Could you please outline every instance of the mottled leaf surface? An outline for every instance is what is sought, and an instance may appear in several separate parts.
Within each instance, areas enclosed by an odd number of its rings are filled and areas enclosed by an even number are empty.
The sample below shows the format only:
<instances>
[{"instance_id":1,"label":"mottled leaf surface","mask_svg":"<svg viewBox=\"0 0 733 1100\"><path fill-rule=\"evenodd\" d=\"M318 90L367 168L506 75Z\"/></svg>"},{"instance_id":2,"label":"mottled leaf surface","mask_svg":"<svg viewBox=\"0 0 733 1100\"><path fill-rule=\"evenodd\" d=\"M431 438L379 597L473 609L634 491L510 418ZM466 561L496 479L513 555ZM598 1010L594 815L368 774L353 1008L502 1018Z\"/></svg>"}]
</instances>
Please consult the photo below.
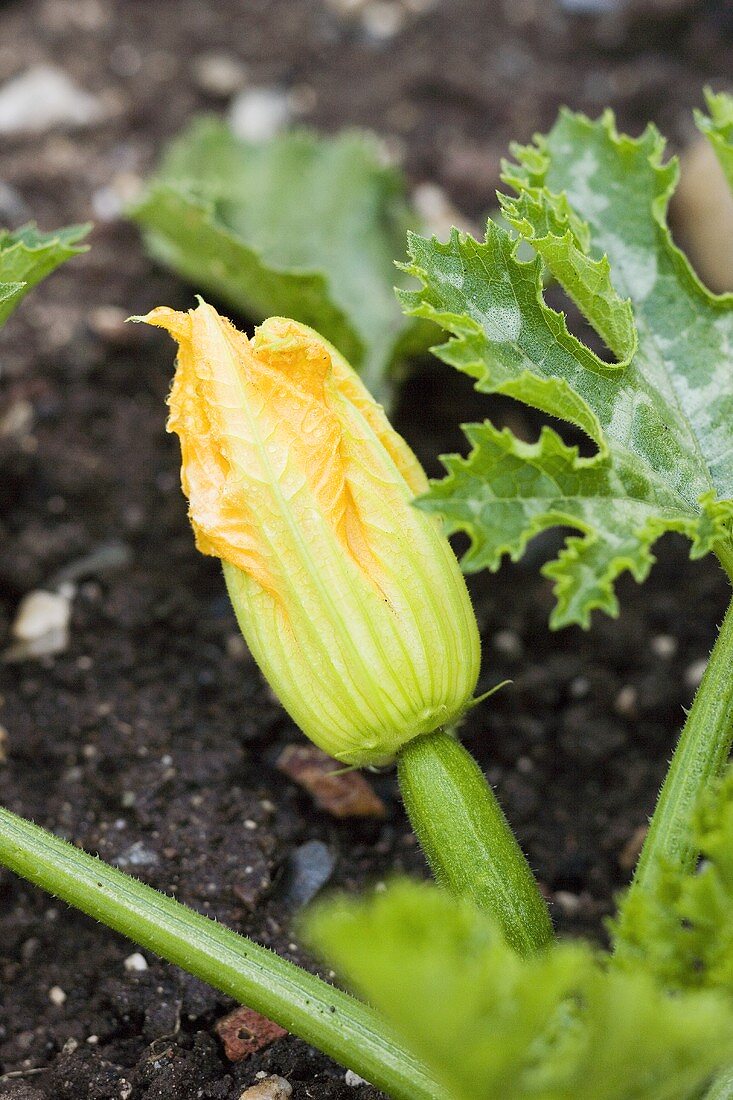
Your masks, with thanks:
<instances>
[{"instance_id":1,"label":"mottled leaf surface","mask_svg":"<svg viewBox=\"0 0 733 1100\"><path fill-rule=\"evenodd\" d=\"M408 313L434 320L453 336L436 354L474 379L478 391L505 394L580 428L595 443L596 454L585 458L549 427L530 445L488 423L466 426L471 454L443 458L449 476L434 483L421 506L444 515L450 531L466 530L472 543L463 563L468 570L497 569L504 555L519 559L531 537L549 526L575 527L558 559L545 567L558 596L551 625L588 624L592 610L619 611L613 581L625 570L643 581L653 563L652 546L664 531L679 531L691 539L693 557L730 546L733 517L733 295L716 296L703 287L670 236L665 213L677 179L677 162L664 160L664 141L653 126L636 140L617 133L611 113L596 122L564 111L548 136L513 150L517 162L506 165L504 178L515 194L502 197L503 214L517 236L490 221L483 244L456 232L447 244L411 236L409 271L422 282L422 290L401 294ZM548 268L609 348L608 362L569 332L564 317L544 302L542 276ZM517 258L517 239L529 241L537 256L527 263ZM715 133L728 142L722 121Z\"/></svg>"}]
</instances>

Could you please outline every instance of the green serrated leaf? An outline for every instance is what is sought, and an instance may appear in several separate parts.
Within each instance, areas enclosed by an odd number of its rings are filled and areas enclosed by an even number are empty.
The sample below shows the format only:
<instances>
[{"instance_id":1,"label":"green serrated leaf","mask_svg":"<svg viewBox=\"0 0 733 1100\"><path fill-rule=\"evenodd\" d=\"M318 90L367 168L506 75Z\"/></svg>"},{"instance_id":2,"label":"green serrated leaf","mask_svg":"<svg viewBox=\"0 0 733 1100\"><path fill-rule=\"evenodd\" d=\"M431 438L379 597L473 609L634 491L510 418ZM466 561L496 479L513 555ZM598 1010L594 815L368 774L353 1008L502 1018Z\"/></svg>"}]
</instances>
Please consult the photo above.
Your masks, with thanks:
<instances>
[{"instance_id":1,"label":"green serrated leaf","mask_svg":"<svg viewBox=\"0 0 733 1100\"><path fill-rule=\"evenodd\" d=\"M520 557L531 535L557 524L577 528L559 557L544 570L555 582L557 601L551 625L589 624L592 609L618 613L614 582L626 570L642 581L653 562L652 545L666 531L679 531L691 538L693 557L730 545L733 516L733 295L715 296L703 287L666 229L666 210L677 179L677 161L663 162L664 141L652 126L637 140L618 134L610 112L597 122L565 111L549 135L514 151L518 163L506 166L504 177L517 195L502 202L504 217L539 256L532 262L520 262L513 237L490 221L483 245L455 232L448 244L411 237L408 271L422 282L422 290L401 295L408 313L433 319L453 336L436 354L475 379L478 391L506 394L583 429L599 449L594 458L582 458L550 431L531 447L486 425L466 426L473 450L468 458L446 457L447 479L434 484L420 506L445 516L449 531L464 530L472 538L465 568L498 568L502 555ZM617 358L607 363L568 332L564 316L549 308L542 297L543 262Z\"/></svg>"},{"instance_id":2,"label":"green serrated leaf","mask_svg":"<svg viewBox=\"0 0 733 1100\"><path fill-rule=\"evenodd\" d=\"M16 231L0 230L0 326L4 323L28 291L68 259L88 249L78 243L89 231L90 225L71 226L51 233L40 233L32 222Z\"/></svg>"},{"instance_id":3,"label":"green serrated leaf","mask_svg":"<svg viewBox=\"0 0 733 1100\"><path fill-rule=\"evenodd\" d=\"M290 132L260 146L236 139L222 122L201 118L171 146L158 173L131 215L143 228L150 253L201 288L217 294L236 309L258 321L272 314L291 316L317 329L349 359L374 393L383 398L388 391L388 376L406 355L430 342L425 329L404 318L394 298L394 258L404 252L405 229L416 224L406 202L404 185L398 173L380 164L375 142L363 133L345 133L335 138L320 138L308 132Z\"/></svg>"},{"instance_id":4,"label":"green serrated leaf","mask_svg":"<svg viewBox=\"0 0 733 1100\"><path fill-rule=\"evenodd\" d=\"M723 93L715 94L709 89L705 89L705 96L709 114L708 116L699 111L694 112L698 127L708 138L716 154L730 186L733 188L733 97Z\"/></svg>"},{"instance_id":5,"label":"green serrated leaf","mask_svg":"<svg viewBox=\"0 0 733 1100\"><path fill-rule=\"evenodd\" d=\"M583 314L589 319L608 347L621 362L620 366L627 366L636 351L637 341L631 302L620 298L611 283L609 262L605 255L599 260L592 259L587 252L589 235L586 226L576 219L564 195L552 196L543 191L538 194L525 190L516 198L501 197L502 210L508 222L524 237L528 239L561 284L566 287Z\"/></svg>"},{"instance_id":6,"label":"green serrated leaf","mask_svg":"<svg viewBox=\"0 0 733 1100\"><path fill-rule=\"evenodd\" d=\"M583 943L557 944L538 955L522 959L508 947L487 915L434 887L402 882L367 900L329 902L316 909L308 921L309 937L328 960L393 1023L413 1049L422 1055L455 1100L661 1100L693 1100L715 1071L727 1065L733 1049L733 1011L728 999L713 993L683 992L670 995L645 972L631 974L607 969L602 958Z\"/></svg>"}]
</instances>

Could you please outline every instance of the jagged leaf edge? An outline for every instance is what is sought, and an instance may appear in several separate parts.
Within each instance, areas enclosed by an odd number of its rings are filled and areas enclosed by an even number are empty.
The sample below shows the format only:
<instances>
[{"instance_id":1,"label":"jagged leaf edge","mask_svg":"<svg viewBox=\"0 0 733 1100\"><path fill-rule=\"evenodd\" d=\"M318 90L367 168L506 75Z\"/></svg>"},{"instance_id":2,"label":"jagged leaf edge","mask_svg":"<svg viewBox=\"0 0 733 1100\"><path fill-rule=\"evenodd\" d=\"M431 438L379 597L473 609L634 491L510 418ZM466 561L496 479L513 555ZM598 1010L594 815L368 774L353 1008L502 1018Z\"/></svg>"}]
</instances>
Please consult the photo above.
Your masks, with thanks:
<instances>
[{"instance_id":1,"label":"jagged leaf edge","mask_svg":"<svg viewBox=\"0 0 733 1100\"><path fill-rule=\"evenodd\" d=\"M4 324L28 291L68 260L89 250L90 245L78 243L90 232L92 223L78 223L47 233L39 231L35 222L31 220L16 230L0 229L0 327ZM22 280L2 280L3 261L10 253L21 252L29 256L52 250L59 247L63 252L53 263L49 270L32 279Z\"/></svg>"},{"instance_id":2,"label":"jagged leaf edge","mask_svg":"<svg viewBox=\"0 0 733 1100\"><path fill-rule=\"evenodd\" d=\"M682 280L712 307L729 310L733 308L733 292L715 293L703 284L686 255L675 242L667 218L670 202L679 180L679 158L673 155L665 162L663 158L667 145L667 140L653 123L648 123L642 133L636 138L618 131L615 112L608 107L596 121L582 112L575 112L566 107L560 107L560 116L590 130L604 131L610 142L619 149L629 147L648 152L648 159L657 176L660 186L652 205L652 214L662 237L662 243L669 253ZM557 200L563 193L551 192L544 182L550 163L548 135L536 133L528 145L513 143L510 148L516 162L502 161L502 179L512 187L525 187L544 189Z\"/></svg>"},{"instance_id":3,"label":"jagged leaf edge","mask_svg":"<svg viewBox=\"0 0 733 1100\"><path fill-rule=\"evenodd\" d=\"M498 195L502 213L510 224L541 256L552 274L617 359L613 365L619 372L628 366L636 353L638 342L631 301L620 297L613 286L609 261L606 253L598 260L593 260L583 246L583 238L588 236L587 228L572 211L564 193L557 195L544 188L526 188L516 196ZM583 284L590 295L591 290L580 270L582 266L595 272L599 282L607 284L605 299L610 304L611 295L617 299L615 304L621 318L623 331L616 337L600 318L592 316L583 294L579 292L578 284ZM566 227L563 233L549 232L539 236L531 207L535 206L537 214L553 214L559 228ZM572 284L562 277L560 263L562 259L576 272L577 281Z\"/></svg>"},{"instance_id":4,"label":"jagged leaf edge","mask_svg":"<svg viewBox=\"0 0 733 1100\"><path fill-rule=\"evenodd\" d=\"M499 392L526 399L510 391L538 381L527 371L510 388L481 385L479 380L487 365L478 355L473 361L468 353L470 335L485 337L478 323L464 316L438 310L426 300L428 281L412 254L413 238L443 251L469 237L454 228L445 246L436 238L420 238L418 234L408 233L408 248L412 262L397 265L424 284L418 291L396 290L405 313L430 319L451 334L446 342L429 349L440 359L477 380L476 387L480 392ZM733 309L733 293L715 294L703 285L683 251L675 244L667 220L668 206L680 174L676 156L662 163L666 140L651 122L637 139L618 132L614 112L608 108L595 122L583 113L561 108L560 114L588 128L603 129L614 145L649 146L649 160L663 183L652 204L652 214L681 278L709 304L721 309ZM691 540L690 558L705 556L718 540L733 539L733 501L716 500L712 491L700 497L701 512L697 522L685 520L652 520L639 535L641 548L649 557L642 567L630 569L640 584L654 563L651 547L667 530L682 533ZM591 610L600 609L615 617L618 613L618 602L612 585L626 566L599 582L607 597L589 608L581 618L568 617L562 602L572 581L566 568L578 555L578 550L588 536L578 538L570 536L557 559L543 567L543 573L556 581L553 591L559 602L549 620L553 630L572 623L588 628ZM530 145L511 145L518 164L504 163L503 179L517 188L543 189L549 163L546 135L535 134ZM590 350L568 332L563 314L551 309L544 300L540 258L524 262L517 257L520 240L513 241L512 257L517 264L535 264L539 308L559 320L570 339L587 354ZM596 459L605 459L607 451L599 423L597 435L587 432L600 448ZM534 406L588 431L579 421L540 404ZM509 234L489 218L485 244L492 230L512 242ZM578 396L563 380L548 380L547 386ZM575 214L577 226L569 231L581 237L586 224ZM567 196L544 189L553 200L567 202ZM599 358L597 362L613 370L626 364L605 364ZM447 470L446 460L462 456L439 456ZM415 501L424 508L430 496ZM462 425L468 437L468 429L481 425ZM575 518L570 526L580 529ZM455 530L470 530L458 525Z\"/></svg>"},{"instance_id":5,"label":"jagged leaf edge","mask_svg":"<svg viewBox=\"0 0 733 1100\"><path fill-rule=\"evenodd\" d=\"M505 557L516 562L522 557L530 540L543 531L555 527L565 527L580 531L579 535L569 535L557 558L542 567L543 575L554 581L553 591L557 602L549 620L552 630L574 624L589 628L592 610L601 610L616 618L619 609L613 583L627 570L639 584L645 580L655 560L652 547L664 533L674 532L686 535L692 542L690 553L694 559L708 553L715 543L729 536L733 519L733 502L717 501L711 491L700 497L701 514L698 521L680 516L652 518L632 533L639 546L638 556L617 555L611 559L605 572L597 577L598 595L575 608L571 600L574 584L570 569L600 536L596 528L581 521L578 516L556 509L534 516L515 540L495 543L489 560L474 523L443 513L443 503L461 474L472 471L473 466L486 460L485 447L488 441L499 452L536 468L540 458L553 457L566 463L569 475L591 471L607 461L601 456L581 457L577 446L568 446L550 426L544 425L534 444L520 440L507 428L499 430L490 421L461 425L472 448L467 456L440 455L447 477L430 481L433 492L418 498L415 503L423 510L443 515L446 533L465 532L471 543L460 563L469 574L485 567L496 573ZM473 563L480 551L482 559L480 564Z\"/></svg>"},{"instance_id":6,"label":"jagged leaf edge","mask_svg":"<svg viewBox=\"0 0 733 1100\"><path fill-rule=\"evenodd\" d=\"M562 379L541 379L527 370L508 382L496 384L491 381L489 360L491 344L480 325L469 317L438 309L428 299L428 278L425 269L415 260L416 245L427 245L444 254L449 255L451 248L472 245L478 248L506 247L506 257L533 278L537 305L555 338L583 358L589 359L600 372L615 371L617 366L605 362L568 330L564 314L551 308L544 300L543 261L539 256L523 261L516 255L522 240L514 237L489 217L484 241L480 242L454 227L447 242L441 242L436 236L424 237L411 231L407 235L409 262L397 264L398 268L418 280L423 285L418 290L395 288L405 314L431 321L450 334L448 340L429 349L437 358L473 378L478 392L504 394L550 415L565 420L587 434L598 448L598 455L605 456L609 451L598 418L582 398ZM485 357L472 347L472 340L480 340L489 354ZM575 412L568 411L568 406L575 406Z\"/></svg>"}]
</instances>

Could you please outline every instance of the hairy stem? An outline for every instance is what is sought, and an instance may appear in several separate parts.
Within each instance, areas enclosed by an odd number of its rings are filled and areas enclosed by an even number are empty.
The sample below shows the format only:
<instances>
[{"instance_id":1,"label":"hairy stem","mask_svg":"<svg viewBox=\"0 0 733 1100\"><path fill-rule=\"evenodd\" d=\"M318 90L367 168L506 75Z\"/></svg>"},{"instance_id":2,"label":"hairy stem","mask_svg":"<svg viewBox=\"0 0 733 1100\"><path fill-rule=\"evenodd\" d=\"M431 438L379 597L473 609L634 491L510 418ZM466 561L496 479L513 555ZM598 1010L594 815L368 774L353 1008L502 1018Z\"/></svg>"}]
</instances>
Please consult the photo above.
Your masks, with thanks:
<instances>
[{"instance_id":1,"label":"hairy stem","mask_svg":"<svg viewBox=\"0 0 733 1100\"><path fill-rule=\"evenodd\" d=\"M702 793L711 781L720 775L728 760L733 740L733 602L731 602L680 737L668 772L661 790L637 866L631 890L652 888L663 864L687 871L693 868L698 854L690 842L691 822ZM733 553L727 547L719 552L721 562L733 581Z\"/></svg>"},{"instance_id":2,"label":"hairy stem","mask_svg":"<svg viewBox=\"0 0 733 1100\"><path fill-rule=\"evenodd\" d=\"M553 933L547 907L527 862L489 784L473 758L449 732L439 731L430 735L417 738L403 748L398 759L399 784L409 818L437 882L458 896L466 896L494 915L501 925L508 942L521 954L526 955L550 943Z\"/></svg>"},{"instance_id":3,"label":"hairy stem","mask_svg":"<svg viewBox=\"0 0 733 1100\"><path fill-rule=\"evenodd\" d=\"M397 1100L446 1100L445 1094L420 1063L394 1039L387 1024L368 1007L261 946L203 916L0 807L0 862L25 878L232 997L267 1016L353 1070Z\"/></svg>"}]
</instances>

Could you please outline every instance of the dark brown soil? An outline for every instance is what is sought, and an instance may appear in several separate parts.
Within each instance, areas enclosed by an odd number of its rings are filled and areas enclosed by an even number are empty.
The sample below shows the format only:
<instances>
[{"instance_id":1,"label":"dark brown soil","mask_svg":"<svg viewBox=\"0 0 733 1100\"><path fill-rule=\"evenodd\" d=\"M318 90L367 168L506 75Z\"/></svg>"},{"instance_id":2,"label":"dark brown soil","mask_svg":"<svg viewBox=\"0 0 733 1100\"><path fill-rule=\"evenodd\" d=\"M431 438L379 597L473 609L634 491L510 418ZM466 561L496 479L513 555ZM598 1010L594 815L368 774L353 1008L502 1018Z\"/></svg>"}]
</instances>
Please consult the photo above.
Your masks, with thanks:
<instances>
[{"instance_id":1,"label":"dark brown soil","mask_svg":"<svg viewBox=\"0 0 733 1100\"><path fill-rule=\"evenodd\" d=\"M196 555L178 486L176 445L164 432L164 400L171 375L172 346L160 337L120 325L99 306L118 306L121 316L162 303L187 306L192 290L146 261L135 229L114 217L96 227L90 254L71 263L31 296L2 334L1 412L26 401L33 409L29 430L0 440L0 633L4 634L22 595L73 568L77 576L70 647L61 656L1 668L0 721L9 735L0 774L0 801L294 959L303 958L289 931L299 900L292 873L294 855L306 841L319 840L334 857L331 883L356 890L397 870L425 873L388 773L373 780L389 809L386 822L340 823L319 812L273 765L280 750L299 735L268 695L240 642L215 561ZM0 82L36 62L54 62L111 106L111 120L89 130L4 141L0 175L13 191L0 220L20 220L25 206L45 228L92 217L110 191L147 172L161 144L195 111L225 106L196 84L196 57L224 50L247 63L250 82L298 87L306 121L330 131L349 122L374 126L402 150L410 181L438 181L468 217L490 208L506 143L550 124L561 101L596 114L609 101L632 131L652 116L678 145L686 139L702 84L732 70L733 15L727 2L637 2L614 16L583 16L549 0L444 0L407 14L400 32L381 42L316 0L158 0L21 0L0 5ZM622 618L552 636L545 625L552 598L537 568L552 546L544 542L521 565L471 582L485 642L484 685L510 676L515 683L471 716L465 730L529 853L563 931L598 934L633 860L634 836L649 810L726 599L726 584L712 560L690 565L683 542L667 540L648 585L621 584ZM235 1100L260 1070L289 1078L296 1097L373 1098L369 1087L347 1088L340 1068L290 1037L235 1067L227 1062L213 1026L232 1004L154 958L142 974L125 970L131 945L0 870L0 1096L20 1100L195 1100ZM432 471L437 452L463 447L458 420L525 415L475 396L463 380L439 365L416 374L404 389L397 423Z\"/></svg>"}]
</instances>

